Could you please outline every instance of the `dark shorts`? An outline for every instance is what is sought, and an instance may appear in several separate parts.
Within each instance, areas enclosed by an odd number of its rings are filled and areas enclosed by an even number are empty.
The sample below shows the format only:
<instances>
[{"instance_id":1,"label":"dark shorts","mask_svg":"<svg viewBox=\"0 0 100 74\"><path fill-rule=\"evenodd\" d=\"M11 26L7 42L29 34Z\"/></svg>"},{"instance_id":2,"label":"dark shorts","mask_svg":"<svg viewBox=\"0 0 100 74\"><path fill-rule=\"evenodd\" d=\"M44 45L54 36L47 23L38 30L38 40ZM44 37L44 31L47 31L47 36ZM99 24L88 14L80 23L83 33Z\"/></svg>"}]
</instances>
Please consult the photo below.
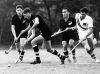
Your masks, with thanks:
<instances>
[{"instance_id":1,"label":"dark shorts","mask_svg":"<svg viewBox=\"0 0 100 74\"><path fill-rule=\"evenodd\" d=\"M27 38L28 34L28 32L24 32L26 33L22 34L16 43L20 42L20 38ZM17 36L21 33L18 34L17 32L16 36L19 37Z\"/></svg>"},{"instance_id":2,"label":"dark shorts","mask_svg":"<svg viewBox=\"0 0 100 74\"><path fill-rule=\"evenodd\" d=\"M68 43L70 39L73 39L75 41L79 40L79 37L77 31L76 30L72 32L67 32L63 34L62 39L62 41L67 41Z\"/></svg>"},{"instance_id":3,"label":"dark shorts","mask_svg":"<svg viewBox=\"0 0 100 74\"><path fill-rule=\"evenodd\" d=\"M52 40L51 39L51 34L47 33L48 34L41 34L46 41Z\"/></svg>"}]
</instances>

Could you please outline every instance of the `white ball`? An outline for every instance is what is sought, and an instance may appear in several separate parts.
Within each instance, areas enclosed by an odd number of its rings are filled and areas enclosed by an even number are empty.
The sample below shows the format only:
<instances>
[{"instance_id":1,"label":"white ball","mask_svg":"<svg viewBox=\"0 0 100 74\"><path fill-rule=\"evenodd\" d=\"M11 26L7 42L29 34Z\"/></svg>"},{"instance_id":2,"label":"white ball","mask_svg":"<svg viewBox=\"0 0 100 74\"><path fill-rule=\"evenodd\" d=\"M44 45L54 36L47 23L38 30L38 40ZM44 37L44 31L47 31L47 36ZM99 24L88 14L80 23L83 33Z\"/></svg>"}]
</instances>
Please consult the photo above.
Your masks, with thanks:
<instances>
[{"instance_id":1,"label":"white ball","mask_svg":"<svg viewBox=\"0 0 100 74\"><path fill-rule=\"evenodd\" d=\"M9 65L8 63L8 67L11 67L10 63Z\"/></svg>"}]
</instances>

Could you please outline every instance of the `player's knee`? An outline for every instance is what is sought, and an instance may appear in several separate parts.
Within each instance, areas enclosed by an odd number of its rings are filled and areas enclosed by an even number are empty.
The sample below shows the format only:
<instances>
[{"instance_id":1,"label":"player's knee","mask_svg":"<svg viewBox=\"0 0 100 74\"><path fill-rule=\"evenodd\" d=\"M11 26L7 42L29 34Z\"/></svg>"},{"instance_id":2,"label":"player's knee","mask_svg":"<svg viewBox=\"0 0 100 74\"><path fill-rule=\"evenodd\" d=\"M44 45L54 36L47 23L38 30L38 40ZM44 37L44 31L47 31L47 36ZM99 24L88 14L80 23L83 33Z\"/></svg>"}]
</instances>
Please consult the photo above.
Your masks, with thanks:
<instances>
[{"instance_id":1,"label":"player's knee","mask_svg":"<svg viewBox=\"0 0 100 74\"><path fill-rule=\"evenodd\" d=\"M74 45L74 40L72 39L69 40L69 44L70 46Z\"/></svg>"},{"instance_id":2,"label":"player's knee","mask_svg":"<svg viewBox=\"0 0 100 74\"><path fill-rule=\"evenodd\" d=\"M97 43L97 41L95 37L93 41L94 45L98 44Z\"/></svg>"},{"instance_id":3,"label":"player's knee","mask_svg":"<svg viewBox=\"0 0 100 74\"><path fill-rule=\"evenodd\" d=\"M64 48L67 47L67 42L63 41L62 40L62 45Z\"/></svg>"},{"instance_id":4,"label":"player's knee","mask_svg":"<svg viewBox=\"0 0 100 74\"><path fill-rule=\"evenodd\" d=\"M24 47L24 44L22 44L21 47Z\"/></svg>"},{"instance_id":5,"label":"player's knee","mask_svg":"<svg viewBox=\"0 0 100 74\"><path fill-rule=\"evenodd\" d=\"M34 41L31 41L31 45L34 46L36 45Z\"/></svg>"},{"instance_id":6,"label":"player's knee","mask_svg":"<svg viewBox=\"0 0 100 74\"><path fill-rule=\"evenodd\" d=\"M85 45L84 48L88 50L90 50L90 46L89 45Z\"/></svg>"},{"instance_id":7,"label":"player's knee","mask_svg":"<svg viewBox=\"0 0 100 74\"><path fill-rule=\"evenodd\" d=\"M24 49L24 44L22 42L20 45L21 50L23 47Z\"/></svg>"}]
</instances>

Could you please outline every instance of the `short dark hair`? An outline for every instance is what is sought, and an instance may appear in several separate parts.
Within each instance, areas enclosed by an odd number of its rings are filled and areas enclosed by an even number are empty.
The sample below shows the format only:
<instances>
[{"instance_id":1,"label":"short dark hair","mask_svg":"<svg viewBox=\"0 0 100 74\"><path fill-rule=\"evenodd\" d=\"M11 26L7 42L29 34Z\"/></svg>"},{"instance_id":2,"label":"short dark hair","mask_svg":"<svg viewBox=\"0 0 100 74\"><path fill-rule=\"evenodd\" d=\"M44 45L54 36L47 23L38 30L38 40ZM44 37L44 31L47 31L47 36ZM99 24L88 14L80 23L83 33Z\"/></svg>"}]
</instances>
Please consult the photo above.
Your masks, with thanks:
<instances>
[{"instance_id":1,"label":"short dark hair","mask_svg":"<svg viewBox=\"0 0 100 74\"><path fill-rule=\"evenodd\" d=\"M22 5L18 5L17 4L16 9L20 8L23 9L23 6Z\"/></svg>"},{"instance_id":2,"label":"short dark hair","mask_svg":"<svg viewBox=\"0 0 100 74\"><path fill-rule=\"evenodd\" d=\"M63 9L67 9L70 13L70 9L67 7L63 7Z\"/></svg>"},{"instance_id":3,"label":"short dark hair","mask_svg":"<svg viewBox=\"0 0 100 74\"><path fill-rule=\"evenodd\" d=\"M23 12L24 14L29 13L31 13L31 9L27 7L28 8L25 8Z\"/></svg>"},{"instance_id":4,"label":"short dark hair","mask_svg":"<svg viewBox=\"0 0 100 74\"><path fill-rule=\"evenodd\" d=\"M80 12L83 12L88 13L88 8L86 7L84 7L80 9Z\"/></svg>"}]
</instances>

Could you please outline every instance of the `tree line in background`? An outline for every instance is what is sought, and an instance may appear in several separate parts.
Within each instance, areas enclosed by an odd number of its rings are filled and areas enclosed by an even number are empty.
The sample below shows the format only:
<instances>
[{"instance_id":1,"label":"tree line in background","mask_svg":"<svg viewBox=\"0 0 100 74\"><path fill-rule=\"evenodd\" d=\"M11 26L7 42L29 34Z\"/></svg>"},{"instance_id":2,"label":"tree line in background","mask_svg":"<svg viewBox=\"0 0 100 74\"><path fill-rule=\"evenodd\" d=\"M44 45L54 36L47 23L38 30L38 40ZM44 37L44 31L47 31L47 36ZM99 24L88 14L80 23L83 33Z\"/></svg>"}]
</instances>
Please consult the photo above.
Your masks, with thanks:
<instances>
[{"instance_id":1,"label":"tree line in background","mask_svg":"<svg viewBox=\"0 0 100 74\"><path fill-rule=\"evenodd\" d=\"M58 30L59 26L59 20L62 18L61 13L62 8L65 6L69 8L70 8L71 12L71 14L77 13L79 10L81 8L85 6L88 7L89 11L89 15L93 17L94 21L94 24L97 30L99 30L100 25L99 27L100 20L99 22L100 13L99 15L100 11L100 7L99 9L100 5L99 6L100 1L99 0L93 1L95 0L0 0L0 44L9 44L13 41L13 37L11 31L11 24L10 24L12 17L15 13L15 9L16 5L20 4L23 5L24 9L26 7L30 7L33 13L33 14L37 14L41 15L49 27L51 29L52 33ZM55 37L57 38L53 38L53 43L56 43L60 41L61 39L61 37Z\"/></svg>"}]
</instances>

